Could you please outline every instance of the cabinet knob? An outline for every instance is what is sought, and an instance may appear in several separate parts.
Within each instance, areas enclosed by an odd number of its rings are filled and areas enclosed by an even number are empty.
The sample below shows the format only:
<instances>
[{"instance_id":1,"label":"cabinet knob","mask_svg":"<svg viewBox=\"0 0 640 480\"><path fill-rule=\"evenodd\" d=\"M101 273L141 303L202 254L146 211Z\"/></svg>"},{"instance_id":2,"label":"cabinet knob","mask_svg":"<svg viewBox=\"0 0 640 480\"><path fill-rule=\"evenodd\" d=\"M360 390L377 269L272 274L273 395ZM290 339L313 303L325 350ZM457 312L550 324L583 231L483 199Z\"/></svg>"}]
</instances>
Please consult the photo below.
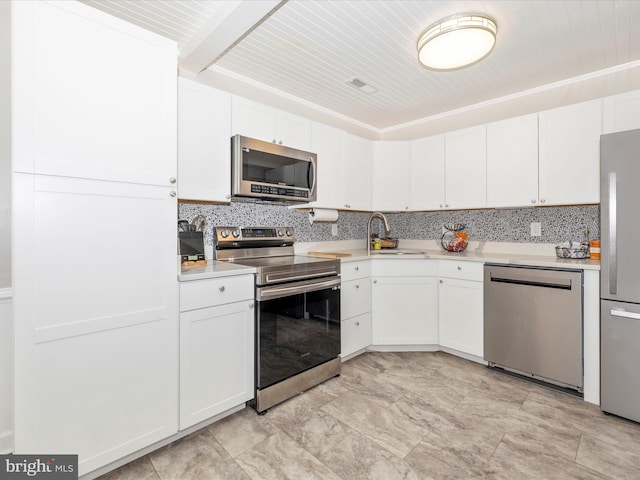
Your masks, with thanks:
<instances>
[{"instance_id":1,"label":"cabinet knob","mask_svg":"<svg viewBox=\"0 0 640 480\"><path fill-rule=\"evenodd\" d=\"M409 208L409 206L405 206L405 210L408 210Z\"/></svg>"},{"instance_id":2,"label":"cabinet knob","mask_svg":"<svg viewBox=\"0 0 640 480\"><path fill-rule=\"evenodd\" d=\"M359 326L360 324L360 322L358 321L354 323L356 324L354 325Z\"/></svg>"},{"instance_id":3,"label":"cabinet knob","mask_svg":"<svg viewBox=\"0 0 640 480\"><path fill-rule=\"evenodd\" d=\"M231 197L231 195L230 194L226 194L225 197L226 199L230 199Z\"/></svg>"},{"instance_id":4,"label":"cabinet knob","mask_svg":"<svg viewBox=\"0 0 640 480\"><path fill-rule=\"evenodd\" d=\"M251 303L248 305L249 309L253 309L254 308L254 304L252 303Z\"/></svg>"},{"instance_id":5,"label":"cabinet knob","mask_svg":"<svg viewBox=\"0 0 640 480\"><path fill-rule=\"evenodd\" d=\"M442 284L444 283L443 280L439 280L439 283Z\"/></svg>"},{"instance_id":6,"label":"cabinet knob","mask_svg":"<svg viewBox=\"0 0 640 480\"><path fill-rule=\"evenodd\" d=\"M224 292L225 290L225 286L220 286L219 289L220 292Z\"/></svg>"},{"instance_id":7,"label":"cabinet knob","mask_svg":"<svg viewBox=\"0 0 640 480\"><path fill-rule=\"evenodd\" d=\"M463 269L461 268L463 267L459 266L458 265L457 270L461 271Z\"/></svg>"},{"instance_id":8,"label":"cabinet knob","mask_svg":"<svg viewBox=\"0 0 640 480\"><path fill-rule=\"evenodd\" d=\"M545 199L540 199L540 203L545 203Z\"/></svg>"},{"instance_id":9,"label":"cabinet knob","mask_svg":"<svg viewBox=\"0 0 640 480\"><path fill-rule=\"evenodd\" d=\"M537 203L536 202L536 199L532 199L531 202L533 204Z\"/></svg>"},{"instance_id":10,"label":"cabinet knob","mask_svg":"<svg viewBox=\"0 0 640 480\"><path fill-rule=\"evenodd\" d=\"M283 143L282 139L281 141L280 139L278 142L279 145L282 145Z\"/></svg>"},{"instance_id":11,"label":"cabinet knob","mask_svg":"<svg viewBox=\"0 0 640 480\"><path fill-rule=\"evenodd\" d=\"M377 282L377 280L373 280L373 283L376 284Z\"/></svg>"},{"instance_id":12,"label":"cabinet knob","mask_svg":"<svg viewBox=\"0 0 640 480\"><path fill-rule=\"evenodd\" d=\"M359 289L360 285L358 284L356 284L355 287L357 289Z\"/></svg>"},{"instance_id":13,"label":"cabinet knob","mask_svg":"<svg viewBox=\"0 0 640 480\"><path fill-rule=\"evenodd\" d=\"M444 208L444 204L440 204L440 206L439 204L440 208Z\"/></svg>"},{"instance_id":14,"label":"cabinet knob","mask_svg":"<svg viewBox=\"0 0 640 480\"><path fill-rule=\"evenodd\" d=\"M345 204L345 206L344 204L345 208L351 208L350 204Z\"/></svg>"},{"instance_id":15,"label":"cabinet knob","mask_svg":"<svg viewBox=\"0 0 640 480\"><path fill-rule=\"evenodd\" d=\"M449 208L449 204L445 204L445 208Z\"/></svg>"},{"instance_id":16,"label":"cabinet knob","mask_svg":"<svg viewBox=\"0 0 640 480\"><path fill-rule=\"evenodd\" d=\"M175 190L173 190L169 192L169 195L172 197L176 197L177 193Z\"/></svg>"},{"instance_id":17,"label":"cabinet knob","mask_svg":"<svg viewBox=\"0 0 640 480\"><path fill-rule=\"evenodd\" d=\"M277 142L278 141L274 138L273 140L272 138L272 143L276 144Z\"/></svg>"},{"instance_id":18,"label":"cabinet knob","mask_svg":"<svg viewBox=\"0 0 640 480\"><path fill-rule=\"evenodd\" d=\"M174 177L171 177L169 180L169 181L171 184L175 184L177 181L178 180Z\"/></svg>"},{"instance_id":19,"label":"cabinet knob","mask_svg":"<svg viewBox=\"0 0 640 480\"><path fill-rule=\"evenodd\" d=\"M357 272L359 270L359 266L355 266L354 270L355 269Z\"/></svg>"}]
</instances>

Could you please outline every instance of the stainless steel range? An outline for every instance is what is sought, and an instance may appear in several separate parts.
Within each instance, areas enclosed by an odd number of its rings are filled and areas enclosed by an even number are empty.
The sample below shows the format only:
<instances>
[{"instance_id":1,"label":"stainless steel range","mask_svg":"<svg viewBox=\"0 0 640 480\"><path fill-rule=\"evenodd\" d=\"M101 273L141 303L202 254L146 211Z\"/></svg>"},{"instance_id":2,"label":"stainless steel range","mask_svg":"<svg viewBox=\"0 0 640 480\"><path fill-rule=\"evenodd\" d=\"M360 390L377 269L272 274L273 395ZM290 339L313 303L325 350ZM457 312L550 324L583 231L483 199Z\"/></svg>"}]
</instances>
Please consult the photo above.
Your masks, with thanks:
<instances>
[{"instance_id":1,"label":"stainless steel range","mask_svg":"<svg viewBox=\"0 0 640 480\"><path fill-rule=\"evenodd\" d=\"M215 227L215 259L250 266L257 268L255 296L256 300L255 319L256 323L255 360L255 396L252 405L260 414L272 406L339 374L341 370L340 349L340 260L294 255L295 234L292 227Z\"/></svg>"}]
</instances>

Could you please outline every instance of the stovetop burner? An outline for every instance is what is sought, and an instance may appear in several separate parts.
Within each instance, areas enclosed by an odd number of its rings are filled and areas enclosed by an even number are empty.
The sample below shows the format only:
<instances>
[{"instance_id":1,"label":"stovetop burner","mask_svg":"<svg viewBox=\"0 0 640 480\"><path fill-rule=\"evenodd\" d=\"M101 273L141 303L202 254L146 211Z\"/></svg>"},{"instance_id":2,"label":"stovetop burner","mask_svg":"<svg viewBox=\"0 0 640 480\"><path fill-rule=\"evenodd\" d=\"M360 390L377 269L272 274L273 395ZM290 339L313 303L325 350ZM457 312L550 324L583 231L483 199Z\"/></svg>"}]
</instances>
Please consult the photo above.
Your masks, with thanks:
<instances>
[{"instance_id":1,"label":"stovetop burner","mask_svg":"<svg viewBox=\"0 0 640 480\"><path fill-rule=\"evenodd\" d=\"M340 260L295 255L294 249L295 235L293 227L224 227L214 227L215 240L214 251L217 260L232 262L257 268L256 285L265 285L324 277L340 274Z\"/></svg>"}]
</instances>

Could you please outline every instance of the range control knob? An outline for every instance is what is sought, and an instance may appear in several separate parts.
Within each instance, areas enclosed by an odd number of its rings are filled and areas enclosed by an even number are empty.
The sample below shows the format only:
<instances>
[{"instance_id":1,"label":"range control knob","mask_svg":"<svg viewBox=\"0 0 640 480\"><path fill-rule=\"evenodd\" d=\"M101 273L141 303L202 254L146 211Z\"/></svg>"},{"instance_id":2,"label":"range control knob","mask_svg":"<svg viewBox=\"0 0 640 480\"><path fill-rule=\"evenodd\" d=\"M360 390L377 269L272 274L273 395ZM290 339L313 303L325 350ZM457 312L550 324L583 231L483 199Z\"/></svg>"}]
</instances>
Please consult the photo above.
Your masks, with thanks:
<instances>
[{"instance_id":1,"label":"range control knob","mask_svg":"<svg viewBox=\"0 0 640 480\"><path fill-rule=\"evenodd\" d=\"M285 233L284 232L282 229L278 229L280 230L277 230L277 235L280 237L284 236Z\"/></svg>"},{"instance_id":2,"label":"range control knob","mask_svg":"<svg viewBox=\"0 0 640 480\"><path fill-rule=\"evenodd\" d=\"M233 237L236 238L240 237L240 233L241 233L239 229L234 229L232 232Z\"/></svg>"},{"instance_id":3,"label":"range control knob","mask_svg":"<svg viewBox=\"0 0 640 480\"><path fill-rule=\"evenodd\" d=\"M291 230L287 229L286 231L286 235L287 237L291 237L293 234L293 232Z\"/></svg>"},{"instance_id":4,"label":"range control knob","mask_svg":"<svg viewBox=\"0 0 640 480\"><path fill-rule=\"evenodd\" d=\"M229 235L229 230L225 229L224 229L220 232L220 236L223 238L227 238Z\"/></svg>"}]
</instances>

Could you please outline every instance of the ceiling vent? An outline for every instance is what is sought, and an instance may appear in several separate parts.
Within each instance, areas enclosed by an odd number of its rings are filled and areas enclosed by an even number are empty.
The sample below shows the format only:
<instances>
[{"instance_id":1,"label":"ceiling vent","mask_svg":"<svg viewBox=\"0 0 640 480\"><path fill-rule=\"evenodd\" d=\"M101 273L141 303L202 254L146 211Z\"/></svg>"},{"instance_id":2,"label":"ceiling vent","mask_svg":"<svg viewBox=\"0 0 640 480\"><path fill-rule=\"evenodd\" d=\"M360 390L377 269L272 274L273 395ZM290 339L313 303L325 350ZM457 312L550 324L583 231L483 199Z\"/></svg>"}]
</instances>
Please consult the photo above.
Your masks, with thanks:
<instances>
[{"instance_id":1,"label":"ceiling vent","mask_svg":"<svg viewBox=\"0 0 640 480\"><path fill-rule=\"evenodd\" d=\"M378 91L376 88L366 83L360 79L356 77L346 81L345 83L367 94L372 94Z\"/></svg>"}]
</instances>

